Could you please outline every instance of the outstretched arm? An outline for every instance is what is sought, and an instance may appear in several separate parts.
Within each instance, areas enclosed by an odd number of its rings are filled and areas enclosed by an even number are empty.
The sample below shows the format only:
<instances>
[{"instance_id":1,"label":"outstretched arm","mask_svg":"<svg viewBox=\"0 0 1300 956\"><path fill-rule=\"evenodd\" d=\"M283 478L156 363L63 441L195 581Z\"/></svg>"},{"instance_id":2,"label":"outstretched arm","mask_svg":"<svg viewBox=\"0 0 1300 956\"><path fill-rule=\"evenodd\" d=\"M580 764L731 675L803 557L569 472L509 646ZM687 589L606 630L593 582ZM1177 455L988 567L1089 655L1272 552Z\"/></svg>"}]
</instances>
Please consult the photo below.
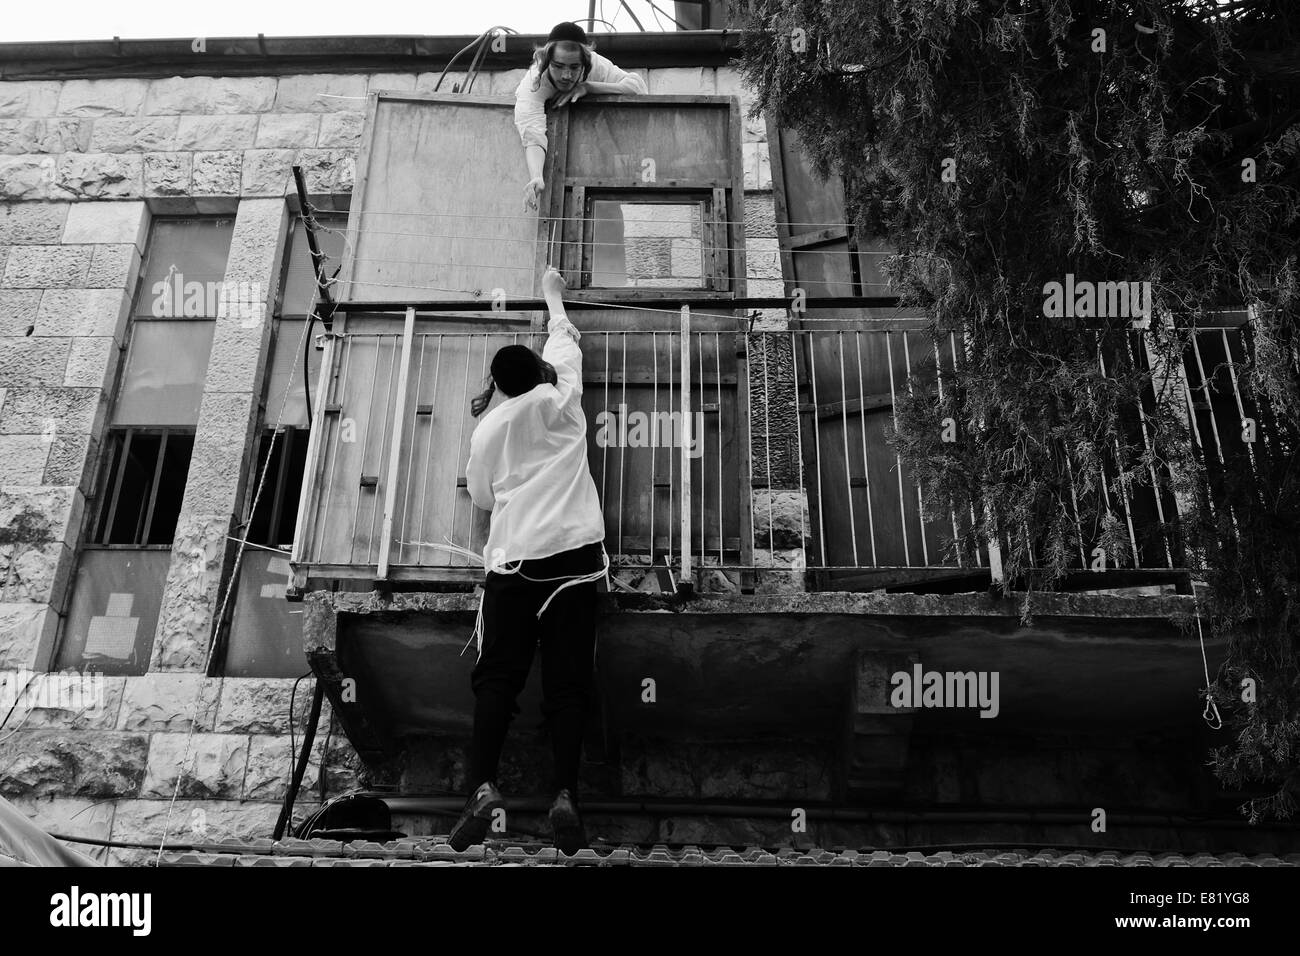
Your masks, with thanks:
<instances>
[{"instance_id":1,"label":"outstretched arm","mask_svg":"<svg viewBox=\"0 0 1300 956\"><path fill-rule=\"evenodd\" d=\"M555 366L557 379L556 386L561 395L562 403L567 402L572 396L582 394L582 359L578 343L582 335L569 321L562 298L562 293L566 286L564 278L553 266L548 268L542 279L543 292L549 310L548 339L543 350L543 359Z\"/></svg>"}]
</instances>

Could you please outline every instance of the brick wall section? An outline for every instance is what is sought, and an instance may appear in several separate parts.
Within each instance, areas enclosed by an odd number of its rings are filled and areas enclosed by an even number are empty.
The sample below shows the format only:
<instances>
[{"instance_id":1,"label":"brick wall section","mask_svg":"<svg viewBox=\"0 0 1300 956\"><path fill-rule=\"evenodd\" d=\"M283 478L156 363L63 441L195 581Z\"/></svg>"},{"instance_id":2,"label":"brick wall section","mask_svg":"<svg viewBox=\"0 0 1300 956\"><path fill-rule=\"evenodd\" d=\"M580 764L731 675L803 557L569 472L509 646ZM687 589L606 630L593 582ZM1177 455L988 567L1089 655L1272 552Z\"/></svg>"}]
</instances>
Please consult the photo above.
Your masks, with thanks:
<instances>
[{"instance_id":1,"label":"brick wall section","mask_svg":"<svg viewBox=\"0 0 1300 956\"><path fill-rule=\"evenodd\" d=\"M377 90L433 90L438 73L0 82L0 669L44 668L50 656L72 573L151 215L238 213L226 279L262 282L269 298L277 286L294 162L303 165L312 194L347 195L353 187L367 93ZM190 474L175 540L148 674L106 679L107 707L97 715L38 709L0 743L0 792L49 830L127 841L157 839L171 810L170 832L192 836L205 821L208 836L269 836L289 773L288 698L292 681L203 677L229 532L241 504L269 329L235 315L218 318ZM748 292L779 295L781 288L765 131L762 121L743 119ZM738 94L746 111L753 100L728 68L643 69L652 93ZM356 757L336 734L327 769L332 793L356 782ZM472 92L511 95L523 70L481 74ZM97 849L91 854L113 862L138 862L148 853ZM447 74L443 92L465 82L464 74ZM306 718L308 683L297 707L300 725ZM304 785L314 788L319 759L313 759ZM312 810L312 796L304 789L299 807ZM315 748L323 749L327 708ZM170 805L180 775L179 801Z\"/></svg>"}]
</instances>

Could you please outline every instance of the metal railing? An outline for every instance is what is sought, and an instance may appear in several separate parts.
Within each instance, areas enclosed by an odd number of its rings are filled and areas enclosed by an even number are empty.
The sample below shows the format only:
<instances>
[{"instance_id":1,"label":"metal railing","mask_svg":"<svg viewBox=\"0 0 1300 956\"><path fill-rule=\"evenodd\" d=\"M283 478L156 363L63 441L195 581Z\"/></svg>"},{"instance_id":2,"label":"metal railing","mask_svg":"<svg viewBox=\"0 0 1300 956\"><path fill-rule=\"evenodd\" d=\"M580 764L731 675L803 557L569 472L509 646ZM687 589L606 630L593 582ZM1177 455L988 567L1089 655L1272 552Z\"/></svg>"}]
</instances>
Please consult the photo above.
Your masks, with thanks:
<instances>
[{"instance_id":1,"label":"metal railing","mask_svg":"<svg viewBox=\"0 0 1300 956\"><path fill-rule=\"evenodd\" d=\"M928 577L1001 576L1001 553L1032 528L1004 528L971 544L971 531L985 515L985 503L957 500L940 509L929 506L913 473L888 442L903 397L923 389L943 395L965 355L959 333L935 339L917 326L777 331L698 331L686 306L678 329L661 331L589 330L583 333L584 377L583 408L589 422L589 463L605 516L607 549L615 565L668 567L684 582L699 568L785 567L871 573L876 584ZM543 337L525 332L416 331L414 311L408 311L403 332L348 332L330 337L318 392L321 410L313 430L293 558L319 580L341 577L434 581L451 572L480 575L483 566L464 552L483 553L489 516L472 506L463 471L475 422L468 412L469 397L480 391L496 348L521 342L541 350ZM1241 438L1241 422L1254 407L1237 374L1246 346L1239 328L1198 330L1183 361L1158 365L1141 331L1123 338L1126 357L1179 397L1213 493L1227 455L1255 453ZM1089 567L1089 535L1081 523L1091 494L1125 526L1129 568L1173 570L1189 565L1178 543L1177 521L1189 502L1178 502L1169 475L1151 464L1148 486L1121 479L1101 450L1101 473L1083 490L1069 473L1080 568ZM1134 435L1150 449L1154 390L1133 412ZM1098 346L1098 372L1104 376L1116 353Z\"/></svg>"}]
</instances>

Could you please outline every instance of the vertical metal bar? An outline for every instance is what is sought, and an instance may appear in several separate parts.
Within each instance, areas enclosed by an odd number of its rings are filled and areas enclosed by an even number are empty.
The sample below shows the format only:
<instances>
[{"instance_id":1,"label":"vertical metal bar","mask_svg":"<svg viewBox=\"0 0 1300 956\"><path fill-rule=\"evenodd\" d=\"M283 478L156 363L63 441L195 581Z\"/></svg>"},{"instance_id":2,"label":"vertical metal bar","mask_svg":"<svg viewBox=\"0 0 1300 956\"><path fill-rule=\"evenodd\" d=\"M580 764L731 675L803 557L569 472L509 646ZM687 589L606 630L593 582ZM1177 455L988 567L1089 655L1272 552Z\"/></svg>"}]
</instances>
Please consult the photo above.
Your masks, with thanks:
<instances>
[{"instance_id":1,"label":"vertical metal bar","mask_svg":"<svg viewBox=\"0 0 1300 956\"><path fill-rule=\"evenodd\" d=\"M692 520L691 510L692 498L689 446L692 426L690 384L690 355L691 316L689 306L681 306L680 355L681 409L683 436L681 451L681 563L681 583L688 586L692 580L691 554Z\"/></svg>"},{"instance_id":2,"label":"vertical metal bar","mask_svg":"<svg viewBox=\"0 0 1300 956\"><path fill-rule=\"evenodd\" d=\"M397 391L394 404L393 439L391 445L385 495L378 568L378 576L381 580L388 578L399 468L404 434L409 378L415 319L415 308L408 308L403 331L401 356L398 374Z\"/></svg>"},{"instance_id":3,"label":"vertical metal bar","mask_svg":"<svg viewBox=\"0 0 1300 956\"><path fill-rule=\"evenodd\" d=\"M816 355L817 345L810 331L808 341L808 352L810 360L810 380L812 387L812 402L813 406L812 425L814 432L816 479L816 485L818 493L818 517L821 553L823 568L827 566L826 549L826 540L824 526L825 498L822 488L820 442L820 415L817 391Z\"/></svg>"},{"instance_id":4,"label":"vertical metal bar","mask_svg":"<svg viewBox=\"0 0 1300 956\"><path fill-rule=\"evenodd\" d=\"M952 357L952 368L954 376L957 376L958 362L958 356L955 341L955 331L950 331L949 335L950 353ZM969 506L971 525L973 531L976 521L976 516L973 499ZM975 550L976 558L976 563L978 567L983 567L983 555L977 546Z\"/></svg>"},{"instance_id":5,"label":"vertical metal bar","mask_svg":"<svg viewBox=\"0 0 1300 956\"><path fill-rule=\"evenodd\" d=\"M412 478L413 467L417 452L416 436L420 420L418 411L419 399L422 388L423 370L428 334L420 334L419 338L417 378L413 404L417 407L412 417L411 438L411 453L408 457L404 488L402 511L402 542L398 546L397 564L402 564L405 553L405 539L416 531L411 522L410 496L413 485ZM426 462L430 456L426 453ZM420 536L416 534L417 541Z\"/></svg>"},{"instance_id":6,"label":"vertical metal bar","mask_svg":"<svg viewBox=\"0 0 1300 956\"><path fill-rule=\"evenodd\" d=\"M430 414L429 429L429 452L425 455L421 473L419 511L419 516L416 523L417 539L422 542L425 538L424 521L425 509L428 496L428 477L429 467L433 457L432 448L434 429L434 416ZM437 350L434 362L434 382L432 388L432 396L435 400L434 410L437 410L436 399L440 371L443 334L437 333ZM415 564L423 564L423 543L417 546Z\"/></svg>"},{"instance_id":7,"label":"vertical metal bar","mask_svg":"<svg viewBox=\"0 0 1300 956\"><path fill-rule=\"evenodd\" d=\"M393 428L395 424L389 417L389 399L393 392L393 372L398 359L397 335L392 337L392 354L390 360L390 367L385 384L385 394L382 405L384 426L381 430L381 441L376 467L377 477L383 475L386 499L388 479L383 465L386 447L390 449L397 443L400 437ZM375 517L381 517L379 489L377 485L372 500L372 515L368 527L368 544L367 559L375 549ZM382 335L379 342L387 342L390 336ZM382 519L380 525L380 536L382 539Z\"/></svg>"},{"instance_id":8,"label":"vertical metal bar","mask_svg":"<svg viewBox=\"0 0 1300 956\"><path fill-rule=\"evenodd\" d=\"M293 426L286 426L282 446L281 458L277 472L268 527L268 540L262 543L277 546L282 543L278 532L283 506L283 496L288 477L290 458L295 431ZM274 447L274 431L271 431L272 443L267 452L268 461ZM250 511L248 519L250 525L255 515ZM251 529L247 525L244 530L246 538Z\"/></svg>"},{"instance_id":9,"label":"vertical metal bar","mask_svg":"<svg viewBox=\"0 0 1300 956\"><path fill-rule=\"evenodd\" d=\"M718 470L718 510L719 566L725 566L724 548L725 544L723 518L724 496L723 469L723 408L721 387L720 340L720 332L714 332L715 346L716 400L718 405L717 433L718 437L718 454L717 458Z\"/></svg>"},{"instance_id":10,"label":"vertical metal bar","mask_svg":"<svg viewBox=\"0 0 1300 956\"><path fill-rule=\"evenodd\" d=\"M856 521L854 508L847 435L848 431L846 377L843 354L844 342L844 331L836 331L840 370L843 464L845 469L846 487L846 495L849 507L849 521L854 567L860 567L856 537ZM864 411L860 407L859 414L860 418L864 415Z\"/></svg>"},{"instance_id":11,"label":"vertical metal bar","mask_svg":"<svg viewBox=\"0 0 1300 956\"><path fill-rule=\"evenodd\" d=\"M364 418L365 424L365 438L362 444L360 459L360 472L364 475L368 456L369 437L373 430L374 419L375 391L378 380L379 358L379 350L382 336L374 335L374 366L370 382L370 389ZM355 559L360 500L362 496L362 490L358 482L350 528L350 563L358 563ZM369 544L366 557L369 558Z\"/></svg>"},{"instance_id":12,"label":"vertical metal bar","mask_svg":"<svg viewBox=\"0 0 1300 956\"><path fill-rule=\"evenodd\" d=\"M462 379L467 385L470 381L470 356L474 340L480 335L472 333L464 338L465 365ZM452 503L450 527L450 536L454 543L460 498L458 486L452 490ZM464 447L464 431L465 425L464 416L460 415L459 420L456 450L459 470L460 456ZM465 566L469 559L455 552L449 552L448 561L452 566ZM474 506L471 499L469 506L470 525L472 529L473 522ZM484 334L484 356L486 357L487 343ZM468 496L468 487L465 492Z\"/></svg>"},{"instance_id":13,"label":"vertical metal bar","mask_svg":"<svg viewBox=\"0 0 1300 956\"><path fill-rule=\"evenodd\" d=\"M874 530L874 517L871 496L872 491L867 450L865 392L865 377L862 364L861 343L861 330L855 330L855 350L858 375L860 411L859 417L862 457L864 468L864 496L867 506L868 526L873 567L878 567L878 561Z\"/></svg>"},{"instance_id":14,"label":"vertical metal bar","mask_svg":"<svg viewBox=\"0 0 1300 956\"><path fill-rule=\"evenodd\" d=\"M772 497L771 444L770 416L771 410L771 389L768 372L768 332L759 332L759 340L762 344L763 368L764 435L765 449L765 494L769 519L769 549L775 554L774 535L774 509Z\"/></svg>"},{"instance_id":15,"label":"vertical metal bar","mask_svg":"<svg viewBox=\"0 0 1300 956\"><path fill-rule=\"evenodd\" d=\"M101 534L102 543L117 543L112 540L123 477L128 462L133 430L128 428L123 435L122 440L116 455L114 481L106 522Z\"/></svg>"},{"instance_id":16,"label":"vertical metal bar","mask_svg":"<svg viewBox=\"0 0 1300 956\"><path fill-rule=\"evenodd\" d=\"M656 474L658 434L659 422L658 413L659 384L657 331L651 329L652 377L654 384L652 391L652 405L650 441L649 495L650 509L649 547L650 563L654 567L656 556L655 521L658 504L658 494L656 480ZM670 527L672 521L671 498L671 480L670 478L668 521ZM672 453L671 444L668 454L670 473ZM668 399L671 405L671 393Z\"/></svg>"},{"instance_id":17,"label":"vertical metal bar","mask_svg":"<svg viewBox=\"0 0 1300 956\"><path fill-rule=\"evenodd\" d=\"M789 331L793 380L797 445L795 460L799 491L800 537L799 547L801 559L806 567L806 556L805 551L808 534L804 521L804 512L807 499L803 476L802 414L798 371L799 367L796 338L800 333Z\"/></svg>"},{"instance_id":18,"label":"vertical metal bar","mask_svg":"<svg viewBox=\"0 0 1300 956\"><path fill-rule=\"evenodd\" d=\"M956 556L959 567L964 567L964 563L959 542L959 534L955 512L955 503L950 496L949 503L949 509ZM944 393L942 375L942 359L937 338L932 340L932 342L936 366L936 380L939 399L941 406L944 401Z\"/></svg>"},{"instance_id":19,"label":"vertical metal bar","mask_svg":"<svg viewBox=\"0 0 1300 956\"><path fill-rule=\"evenodd\" d=\"M1239 420L1242 424L1243 431L1246 415L1239 388L1238 380L1235 374L1235 359L1232 353L1226 329L1221 327L1220 332L1234 397L1239 414ZM1246 447L1252 471L1258 488L1259 478L1253 442L1243 442ZM1261 425L1257 422L1256 431L1260 431Z\"/></svg>"},{"instance_id":20,"label":"vertical metal bar","mask_svg":"<svg viewBox=\"0 0 1300 956\"><path fill-rule=\"evenodd\" d=\"M625 506L624 483L626 456L626 443L624 433L626 429L627 365L627 333L625 330L622 334L622 396L620 420L620 445L618 515L619 525L618 534L619 552L623 554L623 530ZM653 541L651 541L649 554L653 566Z\"/></svg>"},{"instance_id":21,"label":"vertical metal bar","mask_svg":"<svg viewBox=\"0 0 1300 956\"><path fill-rule=\"evenodd\" d=\"M328 527L327 520L330 506L344 419L343 412L340 408L334 439L330 448L329 460L325 462L325 489L319 519L313 523L314 538L316 530ZM347 333L337 337L331 337L328 341L327 349L332 349L337 340L341 354L341 369L338 377L327 388L333 392L332 396L325 391L319 392L322 409L331 397L338 397L338 393L347 387L353 348L353 334ZM313 558L320 558L320 541L315 541L317 546ZM322 362L322 383L325 383L326 364ZM313 435L318 430L313 427ZM305 515L300 512L300 520Z\"/></svg>"},{"instance_id":22,"label":"vertical metal bar","mask_svg":"<svg viewBox=\"0 0 1300 956\"><path fill-rule=\"evenodd\" d=\"M604 516L607 505L608 453L609 442L608 437L601 444L601 495L602 519L605 520ZM609 345L610 332L606 330L603 334L604 344L604 396L602 406L606 413L608 422L609 410L609 382L610 378ZM621 548L617 556L621 557ZM621 428L621 416L619 420Z\"/></svg>"},{"instance_id":23,"label":"vertical metal bar","mask_svg":"<svg viewBox=\"0 0 1300 956\"><path fill-rule=\"evenodd\" d=\"M1135 532L1132 517L1132 495L1128 486L1128 480L1118 473L1121 468L1121 449L1117 438L1112 438L1116 457L1117 477L1124 501L1126 525L1129 533L1131 546L1133 550L1133 568L1140 567L1140 554L1136 540ZM1097 332L1099 369L1104 379L1107 375L1102 348L1102 334Z\"/></svg>"},{"instance_id":24,"label":"vertical metal bar","mask_svg":"<svg viewBox=\"0 0 1300 956\"><path fill-rule=\"evenodd\" d=\"M1152 482L1152 492L1157 512L1157 517L1161 527L1161 538L1166 556L1167 568L1174 568L1172 553L1169 542L1161 492L1154 464L1149 459L1148 469ZM1137 401L1144 447L1149 452L1154 451L1143 404L1143 398L1140 394ZM1126 349L1136 375L1138 369L1137 354L1132 345L1130 334L1126 332L1123 336ZM1135 334L1145 336L1146 332L1139 330Z\"/></svg>"},{"instance_id":25,"label":"vertical metal bar","mask_svg":"<svg viewBox=\"0 0 1300 956\"><path fill-rule=\"evenodd\" d=\"M748 397L749 408L745 410L744 416L746 427L746 446L750 451L750 463L749 474L741 476L745 486L741 493L749 496L751 504L749 509L750 523L747 531L751 549L754 545L755 530L752 505L753 481L752 449L753 447L752 396L747 386L744 392ZM748 377L752 368L751 351L749 336L743 329L738 333L744 342L746 387L748 384ZM741 383L738 376L737 387L738 402L736 406L740 413L739 400ZM746 531L742 528L742 536Z\"/></svg>"},{"instance_id":26,"label":"vertical metal bar","mask_svg":"<svg viewBox=\"0 0 1300 956\"><path fill-rule=\"evenodd\" d=\"M701 427L699 435L692 432L692 441L687 444L699 447L700 479L698 494L700 510L699 522L700 544L700 566L704 567L706 556L706 504L708 495L707 486L707 466L704 456L704 451L707 432L702 412L706 397L704 374L704 354L703 333L693 333L692 336L698 361L701 414ZM717 410L721 421L721 405Z\"/></svg>"},{"instance_id":27,"label":"vertical metal bar","mask_svg":"<svg viewBox=\"0 0 1300 956\"><path fill-rule=\"evenodd\" d=\"M918 481L916 487L918 506L918 516L923 565L929 567L926 518L921 488ZM908 342L908 332L902 331L902 337L904 352L906 383L909 396L913 396L913 386L911 374L910 353ZM900 479L901 477L901 462L900 464Z\"/></svg>"},{"instance_id":28,"label":"vertical metal bar","mask_svg":"<svg viewBox=\"0 0 1300 956\"><path fill-rule=\"evenodd\" d=\"M160 483L169 434L168 430L163 430L160 439L155 467L149 494L149 499L143 523L143 532L139 543L144 544L149 543L158 490Z\"/></svg>"},{"instance_id":29,"label":"vertical metal bar","mask_svg":"<svg viewBox=\"0 0 1300 956\"><path fill-rule=\"evenodd\" d=\"M906 566L911 567L910 549L907 531L907 521L904 496L901 459L895 453L900 510L899 514L904 546ZM891 402L891 410L896 431L898 427L897 410L897 394L895 384L892 357L892 334L889 330L884 333L887 352L887 364L889 371Z\"/></svg>"}]
</instances>

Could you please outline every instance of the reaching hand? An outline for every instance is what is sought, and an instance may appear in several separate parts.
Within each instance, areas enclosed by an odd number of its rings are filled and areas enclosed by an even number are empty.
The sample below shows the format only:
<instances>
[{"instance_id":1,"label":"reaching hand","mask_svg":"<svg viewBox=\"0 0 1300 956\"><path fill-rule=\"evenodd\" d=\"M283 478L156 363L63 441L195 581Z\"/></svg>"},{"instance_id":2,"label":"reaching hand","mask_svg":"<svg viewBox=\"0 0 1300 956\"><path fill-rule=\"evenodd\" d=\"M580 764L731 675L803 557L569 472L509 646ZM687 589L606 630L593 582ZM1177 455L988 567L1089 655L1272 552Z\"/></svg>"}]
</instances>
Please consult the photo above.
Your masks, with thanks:
<instances>
[{"instance_id":1,"label":"reaching hand","mask_svg":"<svg viewBox=\"0 0 1300 956\"><path fill-rule=\"evenodd\" d=\"M524 191L524 204L526 209L533 210L538 209L539 202L539 198L544 187L544 180L541 176L531 179L526 185Z\"/></svg>"},{"instance_id":2,"label":"reaching hand","mask_svg":"<svg viewBox=\"0 0 1300 956\"><path fill-rule=\"evenodd\" d=\"M567 287L567 283L562 274L553 266L548 266L543 276L542 285L544 296L548 298L561 296Z\"/></svg>"}]
</instances>

